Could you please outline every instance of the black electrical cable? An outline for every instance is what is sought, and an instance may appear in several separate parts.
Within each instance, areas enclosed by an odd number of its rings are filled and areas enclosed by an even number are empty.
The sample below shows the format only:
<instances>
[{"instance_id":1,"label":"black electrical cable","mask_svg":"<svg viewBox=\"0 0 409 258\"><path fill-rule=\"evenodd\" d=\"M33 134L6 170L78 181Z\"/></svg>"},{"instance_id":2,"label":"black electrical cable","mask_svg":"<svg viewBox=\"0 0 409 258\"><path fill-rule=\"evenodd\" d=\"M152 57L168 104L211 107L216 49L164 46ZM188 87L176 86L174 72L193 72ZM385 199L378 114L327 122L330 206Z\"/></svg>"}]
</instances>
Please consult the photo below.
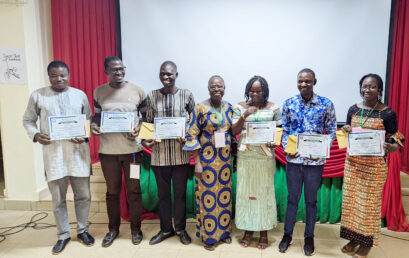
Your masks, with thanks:
<instances>
[{"instance_id":1,"label":"black electrical cable","mask_svg":"<svg viewBox=\"0 0 409 258\"><path fill-rule=\"evenodd\" d=\"M6 238L6 236L13 235L22 231L28 228L31 228L37 230L48 229L46 228L56 227L56 225L55 224L45 223L40 223L38 222L46 218L49 214L46 212L40 212L38 213L33 215L30 220L29 222L14 226L8 227L0 227L0 243L4 241ZM99 223L88 221L88 227L93 224L98 225L106 225L109 224L105 222ZM145 222L142 224L159 224L159 222ZM74 222L70 222L69 224L71 225L75 225L78 223ZM189 223L196 223L194 222L186 222ZM124 224L131 224L129 223L121 223ZM74 227L70 229L75 229L75 227Z\"/></svg>"}]
</instances>

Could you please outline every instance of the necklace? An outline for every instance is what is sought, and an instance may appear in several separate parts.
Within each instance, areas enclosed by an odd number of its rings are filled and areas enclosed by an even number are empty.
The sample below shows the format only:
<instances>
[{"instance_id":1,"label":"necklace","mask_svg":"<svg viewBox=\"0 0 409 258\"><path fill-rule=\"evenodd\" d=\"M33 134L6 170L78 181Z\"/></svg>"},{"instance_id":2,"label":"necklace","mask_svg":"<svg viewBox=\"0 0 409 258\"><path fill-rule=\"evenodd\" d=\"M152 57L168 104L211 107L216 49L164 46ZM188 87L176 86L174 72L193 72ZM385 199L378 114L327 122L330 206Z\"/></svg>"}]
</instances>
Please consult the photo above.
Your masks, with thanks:
<instances>
[{"instance_id":1,"label":"necklace","mask_svg":"<svg viewBox=\"0 0 409 258\"><path fill-rule=\"evenodd\" d=\"M366 117L367 118L363 121L365 122L362 122L363 118L364 104L362 104L361 114L360 119L360 126L362 127L368 119L369 117L373 112L377 106L379 102L378 100L375 105L371 110Z\"/></svg>"},{"instance_id":2,"label":"necklace","mask_svg":"<svg viewBox=\"0 0 409 258\"><path fill-rule=\"evenodd\" d=\"M220 111L219 113L213 104L211 100L212 99L209 99L210 105L211 103L212 108L215 113L215 115L218 121L218 126L220 127L223 123L223 106L221 102L220 105Z\"/></svg>"}]
</instances>

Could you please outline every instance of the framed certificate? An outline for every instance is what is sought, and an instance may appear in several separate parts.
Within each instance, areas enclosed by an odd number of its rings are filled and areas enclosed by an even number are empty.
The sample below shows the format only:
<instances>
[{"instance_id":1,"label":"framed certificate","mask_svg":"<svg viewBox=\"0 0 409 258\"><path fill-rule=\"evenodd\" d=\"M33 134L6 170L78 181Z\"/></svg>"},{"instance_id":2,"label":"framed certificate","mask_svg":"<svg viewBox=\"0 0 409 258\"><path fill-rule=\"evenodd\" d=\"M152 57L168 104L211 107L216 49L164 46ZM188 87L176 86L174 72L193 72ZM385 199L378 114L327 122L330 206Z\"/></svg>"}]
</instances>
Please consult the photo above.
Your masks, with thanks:
<instances>
[{"instance_id":1,"label":"framed certificate","mask_svg":"<svg viewBox=\"0 0 409 258\"><path fill-rule=\"evenodd\" d=\"M297 135L297 140L296 149L299 154L303 157L309 158L310 156L314 158L330 158L330 139L328 135L316 134L311 134L301 133Z\"/></svg>"},{"instance_id":2,"label":"framed certificate","mask_svg":"<svg viewBox=\"0 0 409 258\"><path fill-rule=\"evenodd\" d=\"M104 110L101 114L101 119L100 130L104 133L130 132L134 129L135 116L135 112L104 112Z\"/></svg>"},{"instance_id":3,"label":"framed certificate","mask_svg":"<svg viewBox=\"0 0 409 258\"><path fill-rule=\"evenodd\" d=\"M276 140L276 122L274 121L265 121L261 122L247 122L246 125L246 143L249 144L261 144L269 142L273 142L273 144Z\"/></svg>"},{"instance_id":4,"label":"framed certificate","mask_svg":"<svg viewBox=\"0 0 409 258\"><path fill-rule=\"evenodd\" d=\"M51 140L62 140L76 138L84 138L88 137L88 131L87 120L85 114L80 115L58 116L51 116L48 118L49 122L49 131Z\"/></svg>"},{"instance_id":5,"label":"framed certificate","mask_svg":"<svg viewBox=\"0 0 409 258\"><path fill-rule=\"evenodd\" d=\"M385 155L383 146L385 141L385 131L381 130L366 130L364 131L354 131L348 134L348 138L347 151L349 155L354 156L383 156Z\"/></svg>"},{"instance_id":6,"label":"framed certificate","mask_svg":"<svg viewBox=\"0 0 409 258\"><path fill-rule=\"evenodd\" d=\"M182 138L185 136L186 118L182 117L157 117L159 118L154 118L154 138L157 139L169 139Z\"/></svg>"}]
</instances>

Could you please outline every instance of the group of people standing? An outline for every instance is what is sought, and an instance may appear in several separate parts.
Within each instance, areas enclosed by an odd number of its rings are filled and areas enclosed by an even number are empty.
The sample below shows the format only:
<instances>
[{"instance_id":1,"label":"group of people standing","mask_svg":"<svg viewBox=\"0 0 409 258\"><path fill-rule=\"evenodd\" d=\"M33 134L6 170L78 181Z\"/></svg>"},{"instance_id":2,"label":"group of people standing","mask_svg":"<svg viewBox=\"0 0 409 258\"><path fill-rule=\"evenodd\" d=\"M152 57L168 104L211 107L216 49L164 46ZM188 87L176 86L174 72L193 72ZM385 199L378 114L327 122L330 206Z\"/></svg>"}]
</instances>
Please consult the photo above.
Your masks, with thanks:
<instances>
[{"instance_id":1,"label":"group of people standing","mask_svg":"<svg viewBox=\"0 0 409 258\"><path fill-rule=\"evenodd\" d=\"M152 148L151 164L157 183L159 202L160 230L148 243L154 245L176 234L184 245L192 242L186 230L186 185L190 170L190 154L195 160L196 219L196 236L200 238L207 250L214 250L218 243L232 243L232 155L237 152L237 184L235 222L237 228L245 231L239 245L246 248L252 243L254 231L260 233L258 248L262 250L268 247L267 231L277 226L277 215L274 184L275 160L274 153L275 143L257 144L248 144L246 140L246 122L275 121L283 130L282 143L285 150L290 135L301 133L327 134L333 142L337 130L334 104L328 99L313 92L317 80L312 69L303 69L297 75L297 86L300 93L284 102L282 112L279 106L269 100L269 85L262 76L254 76L248 81L244 92L245 100L234 107L223 98L226 87L222 76L214 75L208 81L209 98L195 105L193 94L188 90L176 87L175 82L178 76L176 63L165 61L160 67L159 77L163 87L145 94L143 89L125 80L125 67L118 57L110 56L105 59L104 66L110 81L94 90L94 117L91 112L86 96L82 91L68 86L69 68L63 61L52 61L47 68L51 86L39 89L32 93L23 120L23 124L32 140L43 145L45 171L53 202L53 207L58 233L58 241L51 252L61 253L71 238L65 199L69 180L73 189L77 221L77 236L79 241L88 246L94 245L94 240L86 227L91 197L89 188L90 160L87 139L75 138L70 140L52 141L49 136L48 116L84 114L91 120L91 134L100 137L99 157L107 186L106 201L109 221L108 232L101 243L104 248L110 246L119 235L120 219L120 205L119 200L123 171L128 195L130 214L132 244L139 244L143 238L141 227L142 198L140 181L130 176L130 165L141 163L142 147ZM355 257L365 257L372 246L377 246L380 232L380 211L382 187L386 179L387 168L385 157L347 156L344 183L344 196L340 236L351 241L342 248L341 252L355 252ZM279 252L285 252L291 244L299 200L303 189L306 203L306 217L304 253L308 256L314 254L314 231L317 209L317 192L320 187L325 159L301 157L299 153L287 153L286 175L288 192L288 199L283 238L279 244ZM378 75L368 74L358 83L363 102L352 106L348 111L347 124L341 129L348 133L355 127L386 130L385 153L395 152L404 139L397 129L395 112L381 102L383 83ZM148 139L142 140L137 137L142 121L152 123L156 117L186 117L186 138L160 140ZM102 111L136 113L135 129L128 133L102 133L99 126ZM35 123L40 119L40 129ZM172 209L172 187L174 200Z\"/></svg>"}]
</instances>

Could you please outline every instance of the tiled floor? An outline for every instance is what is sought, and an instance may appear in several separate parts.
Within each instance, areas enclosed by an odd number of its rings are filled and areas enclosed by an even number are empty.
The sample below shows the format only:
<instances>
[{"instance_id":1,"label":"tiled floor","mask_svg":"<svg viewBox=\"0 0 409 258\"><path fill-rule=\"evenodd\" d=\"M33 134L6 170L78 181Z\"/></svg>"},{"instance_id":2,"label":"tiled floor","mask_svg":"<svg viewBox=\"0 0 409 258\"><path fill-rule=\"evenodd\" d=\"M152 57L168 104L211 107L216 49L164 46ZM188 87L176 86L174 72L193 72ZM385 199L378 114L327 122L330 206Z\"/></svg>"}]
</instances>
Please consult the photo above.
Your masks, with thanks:
<instances>
[{"instance_id":1,"label":"tiled floor","mask_svg":"<svg viewBox=\"0 0 409 258\"><path fill-rule=\"evenodd\" d=\"M91 247L87 247L77 242L75 230L72 231L72 241L67 246L65 251L59 257L110 257L167 258L178 257L182 258L207 257L233 258L266 257L281 257L292 258L304 256L302 250L304 225L298 222L295 229L293 243L289 250L284 254L278 252L278 244L281 238L283 230L283 223L279 224L277 228L269 232L269 247L263 251L257 250L255 241L249 248L241 248L238 242L242 235L240 230L234 229L232 236L233 244L221 244L212 252L206 251L198 239L194 235L194 220L188 220L187 229L193 240L192 244L185 246L180 243L177 237L170 238L155 246L149 246L148 241L159 229L158 221L144 221L142 227L144 234L144 241L138 246L131 245L129 224L122 225L119 238L108 248L102 248L100 244L107 230L107 225L98 223L106 223L107 217L105 213L91 213L89 217L91 224L89 232L96 238L96 244ZM16 234L7 237L0 245L0 257L51 257L51 249L56 241L56 228L38 229L28 228ZM316 249L315 257L351 257L340 253L340 247L347 242L338 238L339 225L317 224L315 241ZM393 236L394 238L383 235L381 239L381 245L371 251L369 257L392 258L409 257L409 238L409 233L397 233L383 230L383 233ZM0 227L7 227L29 222L32 216L39 212L27 211L10 211L0 210ZM48 213L48 217L38 222L37 226L41 227L43 223L54 223L52 213ZM70 221L75 221L75 216L70 212ZM403 238L408 240L400 240L396 238Z\"/></svg>"}]
</instances>

